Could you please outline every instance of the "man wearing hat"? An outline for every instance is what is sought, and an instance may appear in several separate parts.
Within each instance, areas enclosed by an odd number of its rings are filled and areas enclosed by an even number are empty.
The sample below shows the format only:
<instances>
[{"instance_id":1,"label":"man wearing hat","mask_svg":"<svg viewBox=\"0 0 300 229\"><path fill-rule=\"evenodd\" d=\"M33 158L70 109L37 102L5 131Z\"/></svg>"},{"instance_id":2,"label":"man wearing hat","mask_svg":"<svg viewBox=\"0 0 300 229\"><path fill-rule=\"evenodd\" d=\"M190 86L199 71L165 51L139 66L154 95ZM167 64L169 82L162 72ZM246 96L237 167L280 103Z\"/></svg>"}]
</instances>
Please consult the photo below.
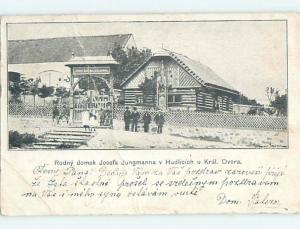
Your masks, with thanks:
<instances>
[{"instance_id":1,"label":"man wearing hat","mask_svg":"<svg viewBox=\"0 0 300 229\"><path fill-rule=\"evenodd\" d=\"M130 124L131 114L131 113L128 107L124 108L126 109L124 113L124 119L125 127L125 131L129 131Z\"/></svg>"},{"instance_id":2,"label":"man wearing hat","mask_svg":"<svg viewBox=\"0 0 300 229\"><path fill-rule=\"evenodd\" d=\"M148 111L145 111L145 112L143 116L144 130L144 132L149 132L149 126L151 122L151 116Z\"/></svg>"},{"instance_id":3,"label":"man wearing hat","mask_svg":"<svg viewBox=\"0 0 300 229\"><path fill-rule=\"evenodd\" d=\"M162 111L159 111L158 114L157 113L154 119L154 120L157 125L157 133L160 134L162 133L163 126L165 122L164 116Z\"/></svg>"},{"instance_id":4,"label":"man wearing hat","mask_svg":"<svg viewBox=\"0 0 300 229\"><path fill-rule=\"evenodd\" d=\"M139 119L140 117L140 113L138 112L136 106L135 108L134 106L133 111L131 114L132 123L131 130L133 132L137 132L137 128Z\"/></svg>"}]
</instances>

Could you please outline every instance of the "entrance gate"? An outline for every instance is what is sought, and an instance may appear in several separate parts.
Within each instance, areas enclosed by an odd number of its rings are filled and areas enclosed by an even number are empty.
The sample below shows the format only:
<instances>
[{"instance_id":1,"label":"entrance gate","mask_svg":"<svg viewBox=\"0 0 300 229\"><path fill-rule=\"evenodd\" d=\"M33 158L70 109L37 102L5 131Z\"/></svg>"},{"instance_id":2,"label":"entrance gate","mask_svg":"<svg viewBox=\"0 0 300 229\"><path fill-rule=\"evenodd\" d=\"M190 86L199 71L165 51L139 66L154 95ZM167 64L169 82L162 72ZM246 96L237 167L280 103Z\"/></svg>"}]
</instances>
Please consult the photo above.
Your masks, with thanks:
<instances>
[{"instance_id":1,"label":"entrance gate","mask_svg":"<svg viewBox=\"0 0 300 229\"><path fill-rule=\"evenodd\" d=\"M115 68L118 63L110 56L94 56L92 57L73 57L66 66L70 67L71 71L70 86L70 123L75 126L82 126L83 112L89 112L90 117L96 117L97 125L95 126L113 128L113 104L114 100L113 85Z\"/></svg>"}]
</instances>

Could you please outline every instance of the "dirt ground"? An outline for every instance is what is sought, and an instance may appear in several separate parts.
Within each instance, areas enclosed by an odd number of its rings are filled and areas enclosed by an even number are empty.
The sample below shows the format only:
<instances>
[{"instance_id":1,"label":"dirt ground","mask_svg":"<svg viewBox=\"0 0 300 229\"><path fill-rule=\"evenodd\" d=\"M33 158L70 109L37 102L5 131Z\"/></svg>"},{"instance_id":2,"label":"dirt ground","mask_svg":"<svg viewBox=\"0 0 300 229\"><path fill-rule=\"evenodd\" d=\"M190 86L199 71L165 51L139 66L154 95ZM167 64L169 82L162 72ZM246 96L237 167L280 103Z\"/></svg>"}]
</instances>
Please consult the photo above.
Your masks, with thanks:
<instances>
[{"instance_id":1,"label":"dirt ground","mask_svg":"<svg viewBox=\"0 0 300 229\"><path fill-rule=\"evenodd\" d=\"M126 149L130 148L143 149L163 149L186 148L255 148L259 147L268 148L286 148L288 144L288 137L286 131L255 130L235 129L205 128L197 127L181 128L166 125L163 130L163 134L156 134L155 126L151 126L151 133L143 133L142 126L140 126L138 133L125 131L123 126L123 122L115 120L114 123L114 129L97 129L95 137L90 140L86 145L80 147L83 149ZM52 119L9 117L9 121L8 130L16 130L22 133L33 133L37 136L51 130L59 128L67 128L68 124L64 123L57 125L53 124Z\"/></svg>"},{"instance_id":2,"label":"dirt ground","mask_svg":"<svg viewBox=\"0 0 300 229\"><path fill-rule=\"evenodd\" d=\"M160 134L152 133L152 134L140 132L132 132L120 130L103 129L99 129L96 136L88 142L88 146L82 146L82 148L90 148L94 149L99 148L106 148L110 149L121 148L126 149L130 148L145 149L157 149L180 148L227 148L232 146L232 144L220 142L212 141L201 140L176 136L174 136L167 134Z\"/></svg>"}]
</instances>

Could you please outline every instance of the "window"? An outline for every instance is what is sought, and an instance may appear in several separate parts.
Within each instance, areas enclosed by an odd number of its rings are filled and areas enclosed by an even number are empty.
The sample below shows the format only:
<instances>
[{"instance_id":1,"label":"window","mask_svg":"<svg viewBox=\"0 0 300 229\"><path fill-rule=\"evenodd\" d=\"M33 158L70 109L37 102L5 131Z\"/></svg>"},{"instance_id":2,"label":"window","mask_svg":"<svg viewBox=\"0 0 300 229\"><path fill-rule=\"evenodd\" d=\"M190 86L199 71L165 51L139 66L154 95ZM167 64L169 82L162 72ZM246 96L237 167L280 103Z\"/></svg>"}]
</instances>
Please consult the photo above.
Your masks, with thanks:
<instances>
[{"instance_id":1,"label":"window","mask_svg":"<svg viewBox=\"0 0 300 229\"><path fill-rule=\"evenodd\" d=\"M144 101L143 96L136 96L136 103L138 104L142 104Z\"/></svg>"},{"instance_id":2,"label":"window","mask_svg":"<svg viewBox=\"0 0 300 229\"><path fill-rule=\"evenodd\" d=\"M229 108L230 104L230 99L231 98L227 97L226 106L226 111L229 111L230 110L230 106Z\"/></svg>"},{"instance_id":3,"label":"window","mask_svg":"<svg viewBox=\"0 0 300 229\"><path fill-rule=\"evenodd\" d=\"M175 102L181 102L182 100L181 95L175 95Z\"/></svg>"},{"instance_id":4,"label":"window","mask_svg":"<svg viewBox=\"0 0 300 229\"><path fill-rule=\"evenodd\" d=\"M182 102L182 95L169 95L168 98L168 102L171 103L178 103Z\"/></svg>"}]
</instances>

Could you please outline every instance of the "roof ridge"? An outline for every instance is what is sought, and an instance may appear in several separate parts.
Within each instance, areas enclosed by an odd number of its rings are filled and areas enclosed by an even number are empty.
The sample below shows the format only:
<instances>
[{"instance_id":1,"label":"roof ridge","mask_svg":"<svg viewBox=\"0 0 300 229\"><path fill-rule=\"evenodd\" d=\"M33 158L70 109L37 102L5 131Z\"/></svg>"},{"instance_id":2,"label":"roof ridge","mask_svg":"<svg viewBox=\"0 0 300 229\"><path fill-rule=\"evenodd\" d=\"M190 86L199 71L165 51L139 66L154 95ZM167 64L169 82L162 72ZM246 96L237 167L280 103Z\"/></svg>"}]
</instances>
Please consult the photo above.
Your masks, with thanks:
<instances>
[{"instance_id":1,"label":"roof ridge","mask_svg":"<svg viewBox=\"0 0 300 229\"><path fill-rule=\"evenodd\" d=\"M207 65L202 63L201 61L193 59L187 56L177 52L172 52L174 53L182 56L194 62L196 62L200 64L204 67L208 69L214 73L214 74L218 75L214 70Z\"/></svg>"},{"instance_id":2,"label":"roof ridge","mask_svg":"<svg viewBox=\"0 0 300 229\"><path fill-rule=\"evenodd\" d=\"M31 39L15 40L8 40L8 42L15 42L19 41L17 42L31 41L46 40L50 40L66 38L73 38L90 37L103 37L120 36L130 36L134 34L131 33L126 33L122 34L118 34L102 35L96 35L88 36L90 35L76 36L71 36L57 37L43 38Z\"/></svg>"},{"instance_id":3,"label":"roof ridge","mask_svg":"<svg viewBox=\"0 0 300 229\"><path fill-rule=\"evenodd\" d=\"M192 59L185 55L178 52L173 51L169 50L168 49L169 52L179 55L183 56L191 60L192 60ZM166 48L166 50L167 50L167 49Z\"/></svg>"},{"instance_id":4,"label":"roof ridge","mask_svg":"<svg viewBox=\"0 0 300 229\"><path fill-rule=\"evenodd\" d=\"M204 64L199 60L196 60L189 57L183 54L176 52L174 52L170 51L170 52L184 57L194 62L196 62L200 64L204 67L205 67L216 74L218 73L215 73L213 69L211 69L208 65Z\"/></svg>"},{"instance_id":5,"label":"roof ridge","mask_svg":"<svg viewBox=\"0 0 300 229\"><path fill-rule=\"evenodd\" d=\"M171 55L176 62L183 67L185 71L186 71L196 80L201 84L205 84L205 81L196 73L194 69L193 69L181 60L182 59L177 56L178 55L182 56L192 61L195 61L186 56L175 52L173 54L171 51ZM202 65L203 65L202 63L198 62L196 63L198 63ZM175 54L175 58L173 57ZM178 58L179 60L179 61L177 60ZM182 66L183 64L184 66L184 67Z\"/></svg>"},{"instance_id":6,"label":"roof ridge","mask_svg":"<svg viewBox=\"0 0 300 229\"><path fill-rule=\"evenodd\" d=\"M175 52L168 50L169 51L172 53L182 56L192 61L197 62L203 65L209 67L207 65L203 64L200 60L196 60L189 57L185 55L178 52Z\"/></svg>"}]
</instances>

